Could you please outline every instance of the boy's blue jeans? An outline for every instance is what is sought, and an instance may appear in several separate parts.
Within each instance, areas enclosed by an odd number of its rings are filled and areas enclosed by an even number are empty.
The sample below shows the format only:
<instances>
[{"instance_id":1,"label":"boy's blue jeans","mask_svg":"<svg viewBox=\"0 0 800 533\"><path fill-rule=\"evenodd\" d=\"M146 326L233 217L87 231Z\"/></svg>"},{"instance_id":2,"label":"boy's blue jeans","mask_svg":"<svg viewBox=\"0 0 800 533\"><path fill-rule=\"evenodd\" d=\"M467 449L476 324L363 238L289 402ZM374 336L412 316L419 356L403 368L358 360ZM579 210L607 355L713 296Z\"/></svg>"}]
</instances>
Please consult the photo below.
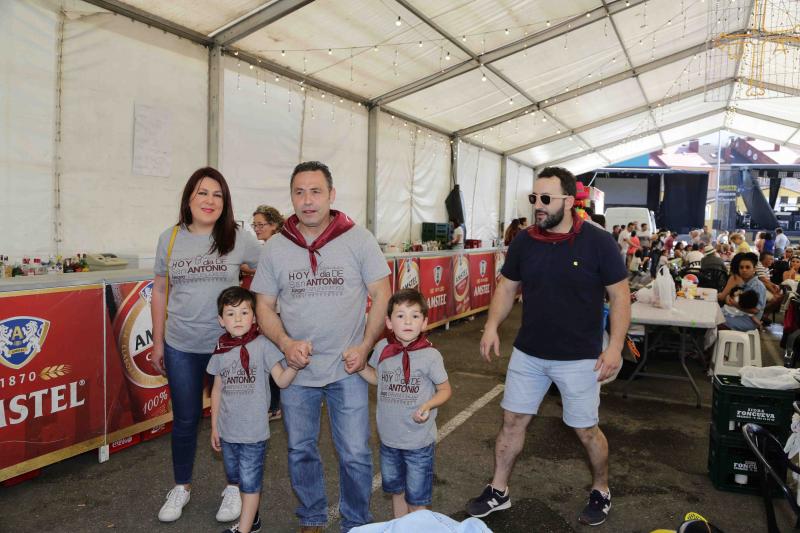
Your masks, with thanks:
<instances>
[{"instance_id":1,"label":"boy's blue jeans","mask_svg":"<svg viewBox=\"0 0 800 533\"><path fill-rule=\"evenodd\" d=\"M202 414L202 398L204 381L206 370L211 354L188 353L178 350L165 343L164 350L164 362L167 373L173 413L173 426L171 434L171 440L173 471L176 484L189 484L192 480L192 473L197 444L198 425Z\"/></svg>"},{"instance_id":2,"label":"boy's blue jeans","mask_svg":"<svg viewBox=\"0 0 800 533\"><path fill-rule=\"evenodd\" d=\"M309 387L292 384L282 391L281 398L284 421L288 436L288 459L291 482L300 504L296 511L301 526L325 526L327 522L327 505L323 469L318 447L322 399L326 400L334 444L339 458L339 506L341 517L341 530L345 532L356 526L372 522L369 508L372 489L372 461L369 443L370 430L369 417L368 384L359 375L355 374L321 387Z\"/></svg>"}]
</instances>

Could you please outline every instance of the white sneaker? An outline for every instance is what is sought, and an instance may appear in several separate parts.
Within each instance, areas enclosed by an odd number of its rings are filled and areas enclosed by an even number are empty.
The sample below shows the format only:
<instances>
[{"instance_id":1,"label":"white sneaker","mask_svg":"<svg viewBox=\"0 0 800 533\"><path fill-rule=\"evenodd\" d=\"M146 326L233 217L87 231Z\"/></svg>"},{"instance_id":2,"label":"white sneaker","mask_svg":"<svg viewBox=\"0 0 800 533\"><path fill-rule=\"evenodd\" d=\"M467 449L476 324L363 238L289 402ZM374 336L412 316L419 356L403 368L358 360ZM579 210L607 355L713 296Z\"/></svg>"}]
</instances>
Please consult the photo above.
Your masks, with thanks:
<instances>
[{"instance_id":1,"label":"white sneaker","mask_svg":"<svg viewBox=\"0 0 800 533\"><path fill-rule=\"evenodd\" d=\"M177 485L167 493L166 501L159 511L158 518L161 522L173 522L179 519L182 513L182 508L189 502L190 496L190 491L187 491L183 485Z\"/></svg>"},{"instance_id":2,"label":"white sneaker","mask_svg":"<svg viewBox=\"0 0 800 533\"><path fill-rule=\"evenodd\" d=\"M230 522L240 518L242 503L239 488L233 485L227 485L221 494L222 498L223 498L215 519L219 522Z\"/></svg>"}]
</instances>

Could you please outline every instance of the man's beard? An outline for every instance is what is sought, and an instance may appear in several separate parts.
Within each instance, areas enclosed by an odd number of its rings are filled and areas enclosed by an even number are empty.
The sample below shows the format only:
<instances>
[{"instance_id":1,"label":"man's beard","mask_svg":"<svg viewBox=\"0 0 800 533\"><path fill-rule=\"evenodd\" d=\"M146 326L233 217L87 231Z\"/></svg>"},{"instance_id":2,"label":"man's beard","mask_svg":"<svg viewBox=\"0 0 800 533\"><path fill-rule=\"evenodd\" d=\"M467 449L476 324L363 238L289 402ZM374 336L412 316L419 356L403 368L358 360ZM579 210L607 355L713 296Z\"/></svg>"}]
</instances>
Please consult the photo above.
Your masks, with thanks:
<instances>
[{"instance_id":1,"label":"man's beard","mask_svg":"<svg viewBox=\"0 0 800 533\"><path fill-rule=\"evenodd\" d=\"M565 207L562 203L561 209L552 214L550 214L543 210L536 210L535 214L537 215L536 224L540 229L544 230L548 230L556 226L562 222L564 215L565 211ZM538 218L538 213L543 213L547 215L541 222Z\"/></svg>"}]
</instances>

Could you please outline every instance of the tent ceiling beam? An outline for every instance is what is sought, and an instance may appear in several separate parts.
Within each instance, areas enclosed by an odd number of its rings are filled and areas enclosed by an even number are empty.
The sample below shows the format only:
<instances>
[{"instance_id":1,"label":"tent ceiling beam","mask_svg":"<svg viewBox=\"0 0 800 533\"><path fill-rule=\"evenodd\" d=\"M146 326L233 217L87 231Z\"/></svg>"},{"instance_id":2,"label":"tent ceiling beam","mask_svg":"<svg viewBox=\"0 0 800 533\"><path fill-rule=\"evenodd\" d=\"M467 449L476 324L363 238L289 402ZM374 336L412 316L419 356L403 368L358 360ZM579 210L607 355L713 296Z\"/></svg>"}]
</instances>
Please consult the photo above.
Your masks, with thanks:
<instances>
[{"instance_id":1,"label":"tent ceiling beam","mask_svg":"<svg viewBox=\"0 0 800 533\"><path fill-rule=\"evenodd\" d=\"M763 114L758 112L740 108L735 108L735 114L747 116L761 120L782 125L793 128L800 128L800 123L795 122L770 115Z\"/></svg>"},{"instance_id":2,"label":"tent ceiling beam","mask_svg":"<svg viewBox=\"0 0 800 533\"><path fill-rule=\"evenodd\" d=\"M554 26L533 34L517 41L477 56L471 50L466 53L472 58L441 72L431 75L393 90L374 99L373 104L384 105L433 86L459 75L476 69L483 65L488 68L489 64L529 48L557 38L595 22L600 18L606 15L606 8L598 7L588 12L589 17L584 14L577 15ZM608 4L607 8L612 14L624 11L645 2L645 0L614 0ZM414 8L409 9L408 2L395 0L427 23L438 32L445 36L444 30L442 30L423 14ZM465 49L456 41L460 49Z\"/></svg>"},{"instance_id":3,"label":"tent ceiling beam","mask_svg":"<svg viewBox=\"0 0 800 533\"><path fill-rule=\"evenodd\" d=\"M754 7L756 0L752 0L748 9L745 24L745 28L749 28L751 23ZM733 99L736 92L736 83L730 87L729 96L727 100L726 107L730 108L732 104ZM738 77L743 54L737 58L733 76ZM727 116L723 124L727 124L728 120Z\"/></svg>"},{"instance_id":4,"label":"tent ceiling beam","mask_svg":"<svg viewBox=\"0 0 800 533\"><path fill-rule=\"evenodd\" d=\"M784 86L761 80L755 80L748 78L739 78L738 81L752 86L763 86L764 89L793 96L800 96L800 88L794 87Z\"/></svg>"},{"instance_id":5,"label":"tent ceiling beam","mask_svg":"<svg viewBox=\"0 0 800 533\"><path fill-rule=\"evenodd\" d=\"M605 158L600 152L607 150L625 142L625 138L623 138L595 147L590 147L589 149L538 165L537 168L556 165L594 153ZM716 109L712 110L684 119L638 134L639 138L657 134L662 130L677 128L724 112L726 108L721 107ZM722 125L720 127L714 128L713 131L721 129ZM696 134L691 137L696 137Z\"/></svg>"},{"instance_id":6,"label":"tent ceiling beam","mask_svg":"<svg viewBox=\"0 0 800 533\"><path fill-rule=\"evenodd\" d=\"M282 77L294 80L307 86L312 87L324 92L367 106L368 100L361 96L341 88L302 74L283 66L245 51L232 48L225 48L226 53L256 67L265 69Z\"/></svg>"},{"instance_id":7,"label":"tent ceiling beam","mask_svg":"<svg viewBox=\"0 0 800 533\"><path fill-rule=\"evenodd\" d=\"M469 56L479 64L483 64L479 56L474 53L466 46L461 43L458 38L449 33L420 11L407 0L396 0L394 1L410 12L420 20L442 36ZM491 65L484 64L484 67L510 87L518 94L533 104L536 104L536 99L502 72ZM548 115L553 122L564 128L568 128L568 126L560 121L554 116ZM580 139L584 142L587 141Z\"/></svg>"},{"instance_id":8,"label":"tent ceiling beam","mask_svg":"<svg viewBox=\"0 0 800 533\"><path fill-rule=\"evenodd\" d=\"M508 155L514 154L569 137L576 133L580 133L618 121L653 109L658 107L667 105L702 94L706 91L713 90L735 82L733 78L718 81L703 87L699 87L681 94L665 98L651 104L639 106L581 126L569 131L525 144L503 152Z\"/></svg>"},{"instance_id":9,"label":"tent ceiling beam","mask_svg":"<svg viewBox=\"0 0 800 533\"><path fill-rule=\"evenodd\" d=\"M84 0L88 3L145 24L162 30L166 32L188 40L204 46L209 46L213 44L213 40L204 34L185 27L181 25L149 13L118 0Z\"/></svg>"},{"instance_id":10,"label":"tent ceiling beam","mask_svg":"<svg viewBox=\"0 0 800 533\"><path fill-rule=\"evenodd\" d=\"M468 135L499 124L531 112L540 110L578 97L596 90L602 87L611 85L693 56L705 52L713 41L707 41L658 59L605 78L596 82L562 93L553 95L536 104L524 107L460 130L456 133L460 135Z\"/></svg>"},{"instance_id":11,"label":"tent ceiling beam","mask_svg":"<svg viewBox=\"0 0 800 533\"><path fill-rule=\"evenodd\" d=\"M214 40L222 46L226 46L243 38L311 3L314 0L277 0L265 4L255 12L214 35Z\"/></svg>"},{"instance_id":12,"label":"tent ceiling beam","mask_svg":"<svg viewBox=\"0 0 800 533\"><path fill-rule=\"evenodd\" d=\"M618 40L621 49L627 62L627 64L633 67L633 63L617 26L616 22L608 9L607 0L601 0L603 6L607 11L611 26ZM657 124L651 105L640 79L638 73L633 76L634 77L643 99L648 108L648 112L653 123ZM662 144L666 144L661 131L658 134Z\"/></svg>"}]
</instances>

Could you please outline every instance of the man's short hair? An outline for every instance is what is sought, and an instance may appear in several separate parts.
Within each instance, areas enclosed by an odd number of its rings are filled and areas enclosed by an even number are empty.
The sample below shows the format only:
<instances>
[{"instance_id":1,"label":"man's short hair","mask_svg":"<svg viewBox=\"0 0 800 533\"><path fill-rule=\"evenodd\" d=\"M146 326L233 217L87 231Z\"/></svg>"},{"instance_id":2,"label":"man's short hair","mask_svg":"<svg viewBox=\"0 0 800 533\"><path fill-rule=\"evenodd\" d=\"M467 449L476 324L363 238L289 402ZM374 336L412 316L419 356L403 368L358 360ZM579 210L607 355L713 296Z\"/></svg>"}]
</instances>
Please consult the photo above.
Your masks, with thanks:
<instances>
[{"instance_id":1,"label":"man's short hair","mask_svg":"<svg viewBox=\"0 0 800 533\"><path fill-rule=\"evenodd\" d=\"M419 291L415 289L401 289L393 294L389 300L387 308L387 316L391 317L395 305L403 304L410 305L418 305L423 316L427 318L429 309L425 299Z\"/></svg>"},{"instance_id":2,"label":"man's short hair","mask_svg":"<svg viewBox=\"0 0 800 533\"><path fill-rule=\"evenodd\" d=\"M776 234L782 234L783 232L782 228L778 227L780 228L776 228L775 231Z\"/></svg>"},{"instance_id":3,"label":"man's short hair","mask_svg":"<svg viewBox=\"0 0 800 533\"><path fill-rule=\"evenodd\" d=\"M255 311L256 299L254 294L249 290L239 286L232 286L223 290L218 296L217 303L218 315L222 317L225 306L237 306L244 302L248 303L253 311Z\"/></svg>"},{"instance_id":4,"label":"man's short hair","mask_svg":"<svg viewBox=\"0 0 800 533\"><path fill-rule=\"evenodd\" d=\"M570 171L562 167L546 167L537 175L541 178L550 178L555 177L559 179L561 184L562 193L574 197L577 193L576 178Z\"/></svg>"},{"instance_id":5,"label":"man's short hair","mask_svg":"<svg viewBox=\"0 0 800 533\"><path fill-rule=\"evenodd\" d=\"M758 293L754 290L744 290L739 293L739 297L738 301L740 309L751 309L757 307L759 298Z\"/></svg>"},{"instance_id":6,"label":"man's short hair","mask_svg":"<svg viewBox=\"0 0 800 533\"><path fill-rule=\"evenodd\" d=\"M765 252L761 252L759 256L759 261L763 262L766 258L770 257L774 257L774 255L773 253L768 251L763 251Z\"/></svg>"},{"instance_id":7,"label":"man's short hair","mask_svg":"<svg viewBox=\"0 0 800 533\"><path fill-rule=\"evenodd\" d=\"M323 173L327 182L330 191L333 187L333 182L332 175L328 166L318 161L307 161L299 164L294 168L290 182L290 188L293 184L293 180L296 175L302 172L308 172L319 171Z\"/></svg>"}]
</instances>

